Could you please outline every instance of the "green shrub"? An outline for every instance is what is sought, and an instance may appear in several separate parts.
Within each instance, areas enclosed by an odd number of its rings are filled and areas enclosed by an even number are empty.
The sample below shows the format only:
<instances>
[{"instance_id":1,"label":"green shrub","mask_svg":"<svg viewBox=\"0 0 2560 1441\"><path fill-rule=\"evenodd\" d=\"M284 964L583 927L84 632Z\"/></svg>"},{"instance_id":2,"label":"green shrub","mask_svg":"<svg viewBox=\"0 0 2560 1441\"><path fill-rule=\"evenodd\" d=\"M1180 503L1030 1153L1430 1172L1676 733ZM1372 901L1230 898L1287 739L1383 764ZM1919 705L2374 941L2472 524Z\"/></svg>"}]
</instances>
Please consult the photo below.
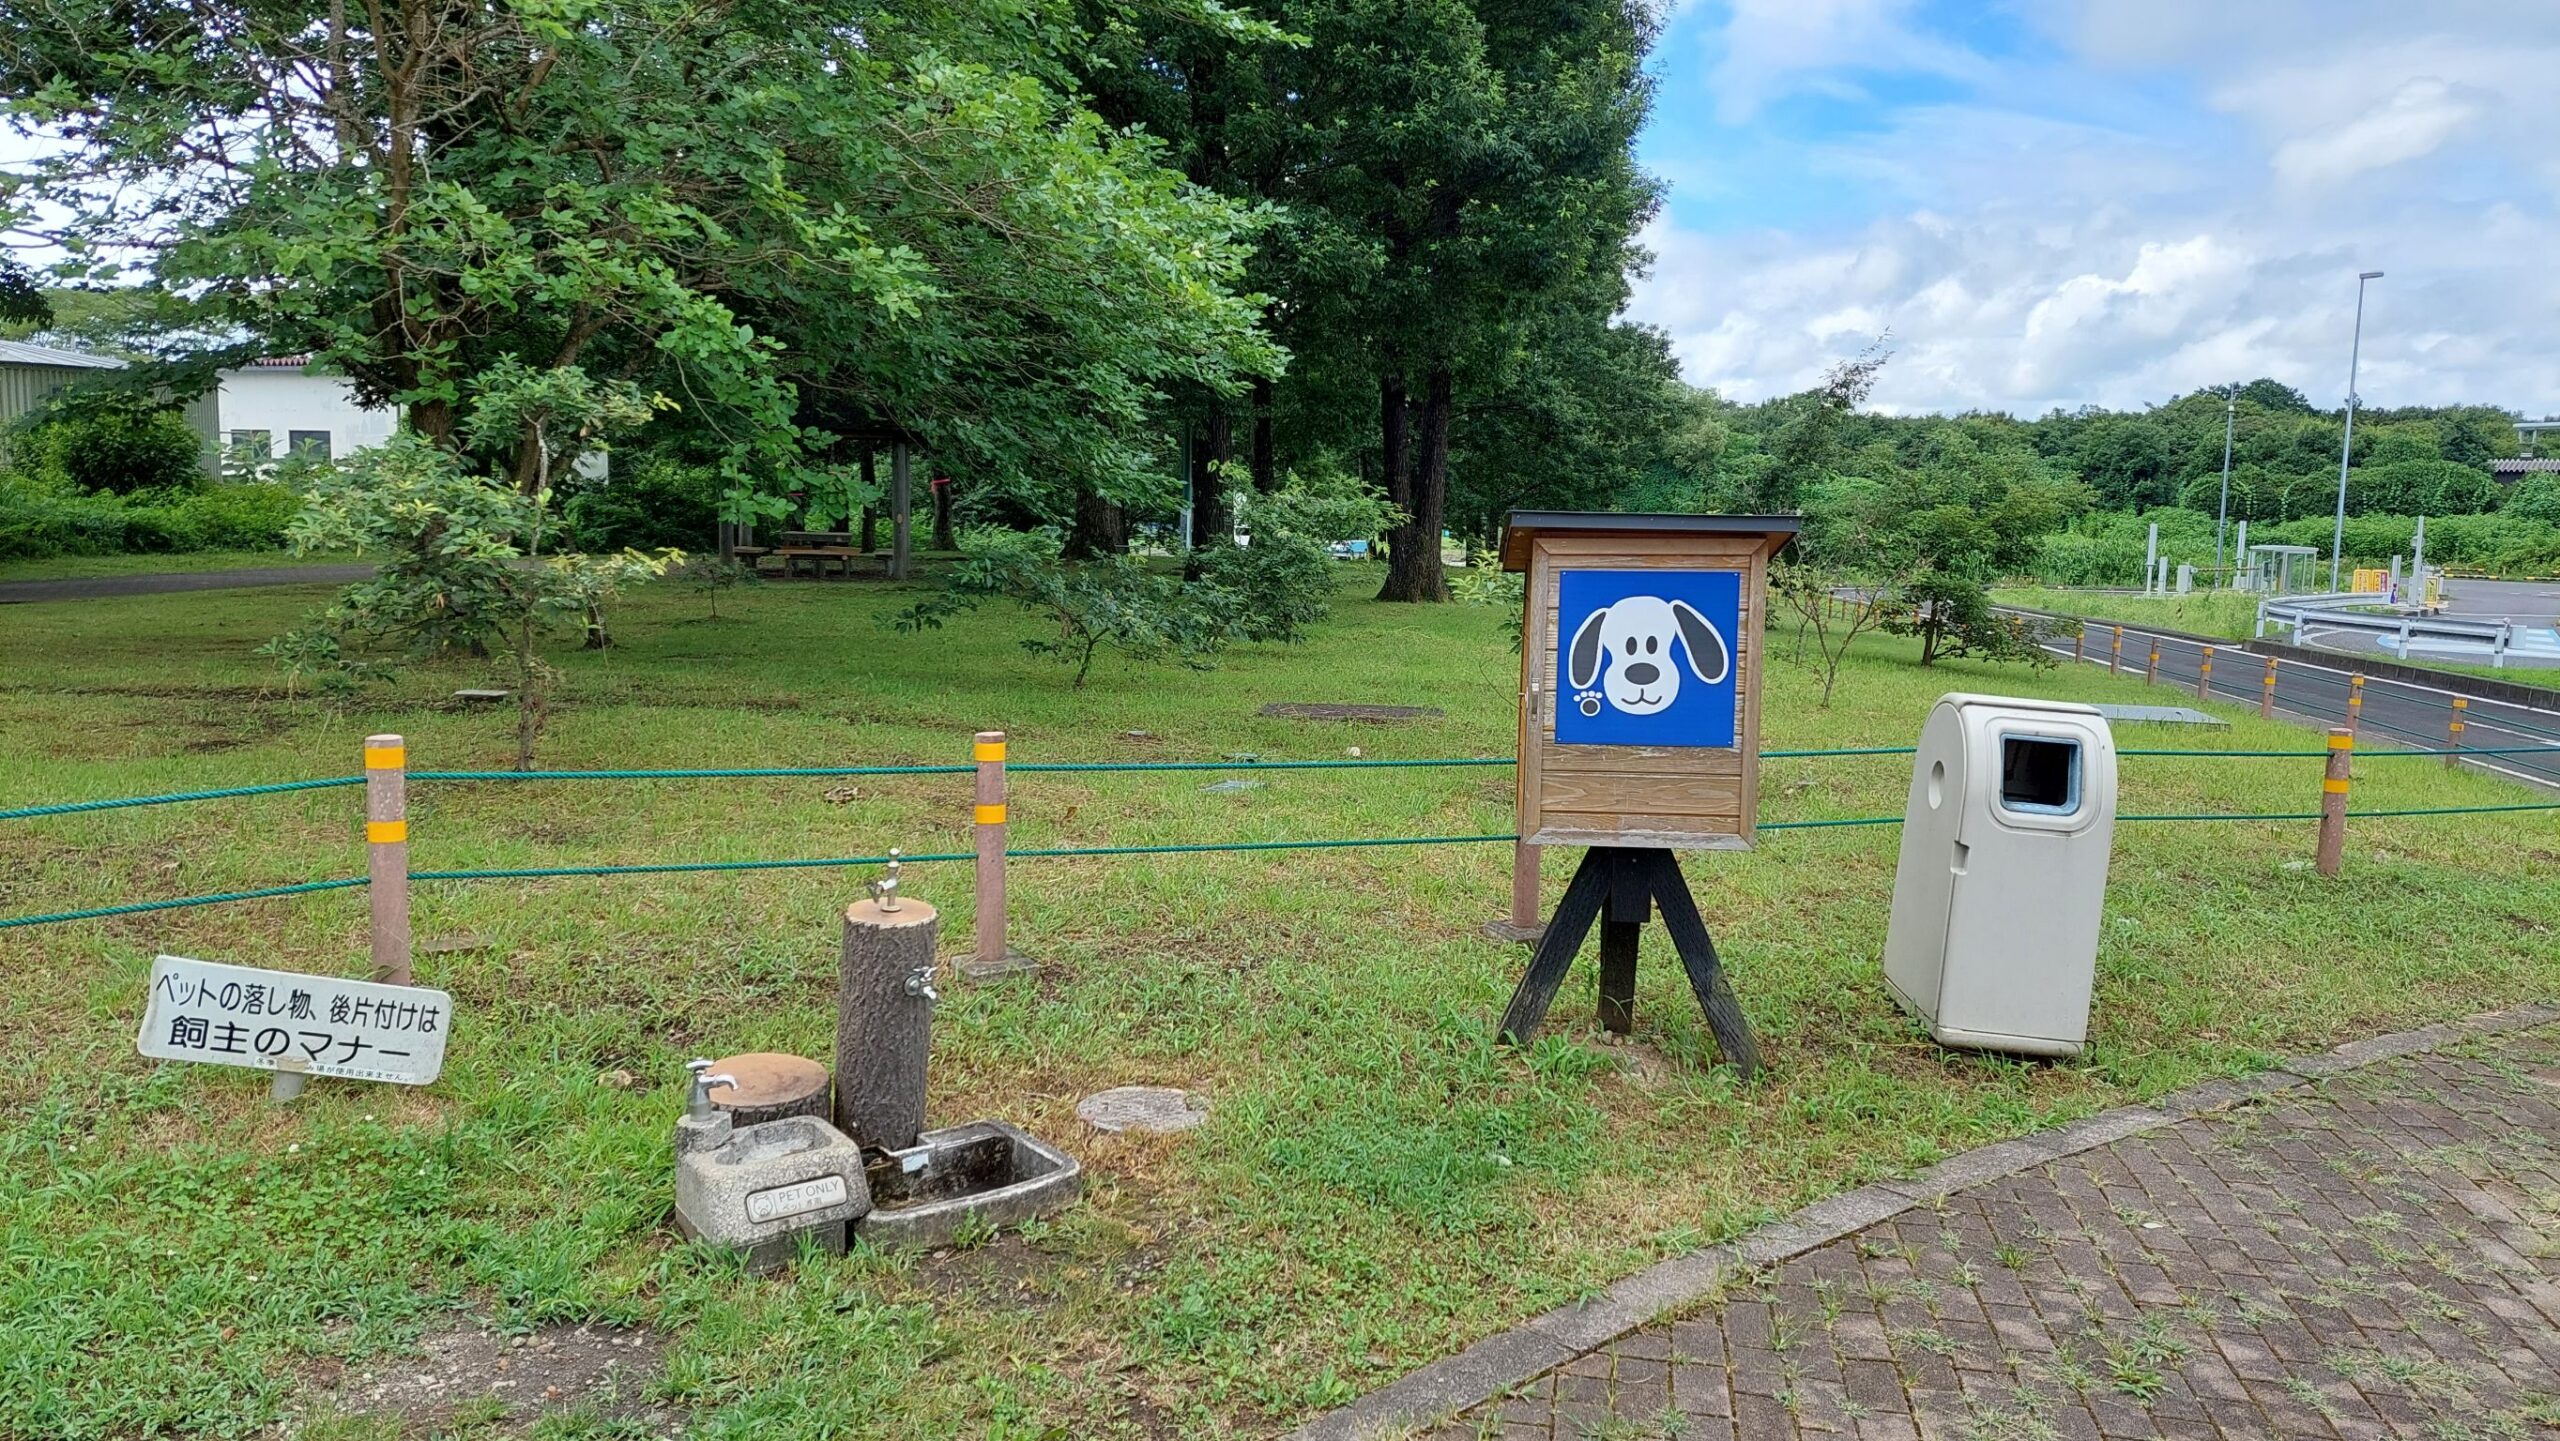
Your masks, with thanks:
<instances>
[{"instance_id":1,"label":"green shrub","mask_svg":"<svg viewBox=\"0 0 2560 1441\"><path fill-rule=\"evenodd\" d=\"M51 419L33 428L28 441L35 464L76 489L117 494L190 487L206 479L202 467L203 441L181 416L169 411L105 406Z\"/></svg>"},{"instance_id":2,"label":"green shrub","mask_svg":"<svg viewBox=\"0 0 2560 1441\"><path fill-rule=\"evenodd\" d=\"M710 467L690 466L661 455L641 455L627 460L617 455L613 473L603 480L577 476L561 484L562 514L577 548L593 551L618 548L710 550L715 539L722 482Z\"/></svg>"},{"instance_id":3,"label":"green shrub","mask_svg":"<svg viewBox=\"0 0 2560 1441\"><path fill-rule=\"evenodd\" d=\"M0 477L0 558L23 559L139 553L169 553L208 549L279 549L300 502L293 492L274 484L212 485L200 490L151 492L132 496L69 492L18 477Z\"/></svg>"},{"instance_id":4,"label":"green shrub","mask_svg":"<svg viewBox=\"0 0 2560 1441\"><path fill-rule=\"evenodd\" d=\"M2526 475L2511 491L2497 512L2501 518L2560 525L2560 473L2543 472Z\"/></svg>"}]
</instances>

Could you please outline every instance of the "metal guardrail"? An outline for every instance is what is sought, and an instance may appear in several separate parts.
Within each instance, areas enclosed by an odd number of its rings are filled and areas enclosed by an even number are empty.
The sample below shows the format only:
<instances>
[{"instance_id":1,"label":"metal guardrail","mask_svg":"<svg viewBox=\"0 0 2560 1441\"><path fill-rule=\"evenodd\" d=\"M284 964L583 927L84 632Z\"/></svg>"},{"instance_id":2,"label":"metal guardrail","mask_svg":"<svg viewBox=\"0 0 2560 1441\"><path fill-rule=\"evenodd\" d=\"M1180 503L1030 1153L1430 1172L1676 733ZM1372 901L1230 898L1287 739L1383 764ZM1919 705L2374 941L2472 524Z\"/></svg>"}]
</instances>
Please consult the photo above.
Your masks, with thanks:
<instances>
[{"instance_id":1,"label":"metal guardrail","mask_svg":"<svg viewBox=\"0 0 2560 1441\"><path fill-rule=\"evenodd\" d=\"M2515 627L2510 620L2472 621L2355 608L2374 605L2373 595L2364 593L2332 593L2316 595L2261 599L2257 611L2255 637L2264 639L2271 625L2290 631L2294 644L2306 645L2305 628L2396 637L2396 653L2408 657L2411 639L2455 640L2487 646L2492 668L2503 668Z\"/></svg>"}]
</instances>

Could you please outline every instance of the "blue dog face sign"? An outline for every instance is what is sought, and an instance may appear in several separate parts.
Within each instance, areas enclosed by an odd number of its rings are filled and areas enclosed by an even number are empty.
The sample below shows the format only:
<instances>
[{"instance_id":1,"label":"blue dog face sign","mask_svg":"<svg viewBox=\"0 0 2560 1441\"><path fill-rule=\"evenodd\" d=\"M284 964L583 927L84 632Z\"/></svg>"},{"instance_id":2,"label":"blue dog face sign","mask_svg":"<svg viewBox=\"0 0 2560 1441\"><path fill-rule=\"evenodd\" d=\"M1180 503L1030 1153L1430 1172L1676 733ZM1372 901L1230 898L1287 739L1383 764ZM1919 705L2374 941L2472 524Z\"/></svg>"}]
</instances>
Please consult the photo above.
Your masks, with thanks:
<instances>
[{"instance_id":1,"label":"blue dog face sign","mask_svg":"<svg viewBox=\"0 0 2560 1441\"><path fill-rule=\"evenodd\" d=\"M1558 744L1709 748L1735 745L1736 665L1732 639L1738 630L1742 574L1735 570L1566 570L1559 573L1555 739Z\"/></svg>"}]
</instances>

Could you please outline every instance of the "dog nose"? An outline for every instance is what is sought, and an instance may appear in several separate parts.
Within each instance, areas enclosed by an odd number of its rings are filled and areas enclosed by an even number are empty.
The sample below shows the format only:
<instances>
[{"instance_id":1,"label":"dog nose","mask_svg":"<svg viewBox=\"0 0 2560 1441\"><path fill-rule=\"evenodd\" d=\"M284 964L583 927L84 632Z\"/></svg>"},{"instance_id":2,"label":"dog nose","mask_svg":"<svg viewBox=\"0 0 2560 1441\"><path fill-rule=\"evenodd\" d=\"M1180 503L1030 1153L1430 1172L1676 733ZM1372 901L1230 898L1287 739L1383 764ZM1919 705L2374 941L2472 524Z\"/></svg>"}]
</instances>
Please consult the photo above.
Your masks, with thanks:
<instances>
[{"instance_id":1,"label":"dog nose","mask_svg":"<svg viewBox=\"0 0 2560 1441\"><path fill-rule=\"evenodd\" d=\"M1635 662L1626 667L1625 676L1630 683L1640 686L1653 684L1660 676L1660 669L1650 662Z\"/></svg>"}]
</instances>

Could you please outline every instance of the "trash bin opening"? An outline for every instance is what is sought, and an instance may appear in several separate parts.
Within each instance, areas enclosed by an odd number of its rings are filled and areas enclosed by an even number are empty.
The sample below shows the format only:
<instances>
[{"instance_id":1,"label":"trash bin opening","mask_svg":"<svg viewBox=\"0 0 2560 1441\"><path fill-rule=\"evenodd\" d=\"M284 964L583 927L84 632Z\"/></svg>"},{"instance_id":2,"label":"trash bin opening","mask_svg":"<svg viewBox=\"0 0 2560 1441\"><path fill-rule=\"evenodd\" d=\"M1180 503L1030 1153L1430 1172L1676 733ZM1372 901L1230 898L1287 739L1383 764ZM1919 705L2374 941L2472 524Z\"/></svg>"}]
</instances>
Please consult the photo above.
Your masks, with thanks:
<instances>
[{"instance_id":1,"label":"trash bin opening","mask_svg":"<svg viewBox=\"0 0 2560 1441\"><path fill-rule=\"evenodd\" d=\"M2001 738L2001 774L2000 803L2005 810L2044 815L2068 815L2079 809L2081 744L2075 739L2004 734Z\"/></svg>"}]
</instances>

